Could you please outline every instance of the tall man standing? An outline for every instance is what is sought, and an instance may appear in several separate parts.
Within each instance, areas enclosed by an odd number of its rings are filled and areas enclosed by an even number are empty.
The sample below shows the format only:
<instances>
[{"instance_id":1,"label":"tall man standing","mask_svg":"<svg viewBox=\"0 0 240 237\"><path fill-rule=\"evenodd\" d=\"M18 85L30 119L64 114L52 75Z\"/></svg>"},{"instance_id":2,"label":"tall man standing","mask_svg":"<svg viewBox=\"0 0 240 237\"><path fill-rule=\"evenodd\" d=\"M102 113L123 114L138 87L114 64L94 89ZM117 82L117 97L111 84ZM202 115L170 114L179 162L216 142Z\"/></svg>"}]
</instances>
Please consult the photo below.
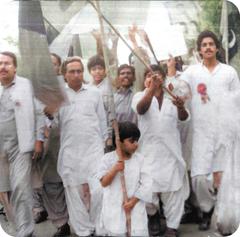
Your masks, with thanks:
<instances>
[{"instance_id":1,"label":"tall man standing","mask_svg":"<svg viewBox=\"0 0 240 237\"><path fill-rule=\"evenodd\" d=\"M79 236L86 236L90 235L94 232L98 215L98 209L100 215L101 199L101 187L99 181L94 176L97 171L100 160L104 153L104 143L107 138L107 126L106 117L101 92L97 89L83 84L83 65L79 57L73 57L67 59L62 66L62 70L64 77L67 81L69 87L65 89L69 101L65 105L61 107L58 113L60 133L60 148L58 160L58 172L62 179L64 185L67 205L68 209L70 222L75 233Z\"/></svg>"},{"instance_id":2,"label":"tall man standing","mask_svg":"<svg viewBox=\"0 0 240 237\"><path fill-rule=\"evenodd\" d=\"M0 170L0 179L5 178L9 179L11 194L11 203L13 207L14 219L17 231L16 237L28 237L33 235L34 225L32 213L32 202L31 179L31 153L34 148L35 136L34 103L34 99L30 81L16 75L17 62L16 57L12 52L2 52L0 55L0 134L0 159L4 159L8 162L9 172L8 177L2 177L2 170Z\"/></svg>"},{"instance_id":3,"label":"tall man standing","mask_svg":"<svg viewBox=\"0 0 240 237\"><path fill-rule=\"evenodd\" d=\"M225 98L222 97L223 93L235 90L240 87L238 76L236 71L231 66L220 63L217 59L217 54L219 53L220 43L214 33L210 31L204 31L198 36L197 43L197 48L203 61L196 65L190 66L183 74L181 78L189 83L192 91L191 111L192 113L192 124L193 130L192 134L193 138L192 143L192 158L191 171L193 190L195 192L200 209L202 212L202 219L198 229L203 230L207 230L209 227L215 201L214 187L219 185L221 173L223 169L224 164L221 160L222 156L221 151L216 151L217 132L215 128L216 119L219 111L218 101Z\"/></svg>"}]
</instances>

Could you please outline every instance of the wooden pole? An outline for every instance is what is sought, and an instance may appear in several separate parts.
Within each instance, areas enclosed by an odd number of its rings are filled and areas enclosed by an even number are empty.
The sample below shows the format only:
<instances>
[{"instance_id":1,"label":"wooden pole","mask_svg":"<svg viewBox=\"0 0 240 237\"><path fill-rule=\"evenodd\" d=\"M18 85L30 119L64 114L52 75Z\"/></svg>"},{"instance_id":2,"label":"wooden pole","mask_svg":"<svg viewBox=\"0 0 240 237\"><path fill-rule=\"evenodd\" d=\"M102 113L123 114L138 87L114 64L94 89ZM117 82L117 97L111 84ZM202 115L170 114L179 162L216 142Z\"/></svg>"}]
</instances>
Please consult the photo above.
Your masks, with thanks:
<instances>
[{"instance_id":1,"label":"wooden pole","mask_svg":"<svg viewBox=\"0 0 240 237\"><path fill-rule=\"evenodd\" d=\"M105 35L103 22L99 1L97 0L95 1L96 5L90 1L91 5L95 8L98 14L99 21L102 40L103 52L105 63L107 75L107 78L109 85L111 96L113 101L113 92L109 73L109 59L107 51L106 39L106 35ZM118 124L115 117L112 124L115 134L116 151L121 162L124 162L123 156L120 145L120 141ZM128 201L128 198L126 186L124 174L124 170L120 173L120 177L124 202ZM126 212L126 220L127 232L127 236L131 237L131 214L130 212ZM115 115L115 107L113 107L113 111ZM112 101L112 104L114 105L114 102Z\"/></svg>"},{"instance_id":2,"label":"wooden pole","mask_svg":"<svg viewBox=\"0 0 240 237\"><path fill-rule=\"evenodd\" d=\"M100 18L101 18L101 22L103 19L111 28L119 37L125 44L136 57L148 68L148 70L154 74L154 73L151 68L148 62L141 57L140 55L136 53L120 33L111 23L101 12L94 4L91 0L88 0L88 1L93 7L97 12ZM167 87L163 87L163 88L172 98L176 99L176 97ZM98 2L97 0L95 1Z\"/></svg>"}]
</instances>

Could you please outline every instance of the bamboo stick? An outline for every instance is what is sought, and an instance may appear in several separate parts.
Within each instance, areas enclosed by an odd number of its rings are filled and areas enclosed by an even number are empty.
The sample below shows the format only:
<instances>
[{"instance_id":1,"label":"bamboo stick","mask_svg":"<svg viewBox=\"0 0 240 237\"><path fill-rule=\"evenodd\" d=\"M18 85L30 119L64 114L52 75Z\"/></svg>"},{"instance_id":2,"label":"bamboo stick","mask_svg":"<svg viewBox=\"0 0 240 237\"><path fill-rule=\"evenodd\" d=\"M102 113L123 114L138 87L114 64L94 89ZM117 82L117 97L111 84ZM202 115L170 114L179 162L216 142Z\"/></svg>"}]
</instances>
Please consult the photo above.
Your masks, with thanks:
<instances>
[{"instance_id":1,"label":"bamboo stick","mask_svg":"<svg viewBox=\"0 0 240 237\"><path fill-rule=\"evenodd\" d=\"M109 60L106 48L107 47L106 42L106 36L104 31L104 27L100 7L99 1L95 0L96 5L91 2L90 2L94 7L97 11L100 25L100 29L101 33L103 50L104 58L105 62L108 81L111 92L110 90L112 101L113 99L113 93L109 72ZM118 155L120 161L124 162L123 156L120 145L120 141L118 124L115 117L113 121L113 127L115 134L116 151ZM123 170L120 174L121 185L122 189L123 197L124 202L128 201L128 197L127 192L125 180L124 172ZM127 236L131 237L131 214L130 212L126 212L126 220L127 232ZM115 114L115 107L113 107L114 111Z\"/></svg>"}]
</instances>

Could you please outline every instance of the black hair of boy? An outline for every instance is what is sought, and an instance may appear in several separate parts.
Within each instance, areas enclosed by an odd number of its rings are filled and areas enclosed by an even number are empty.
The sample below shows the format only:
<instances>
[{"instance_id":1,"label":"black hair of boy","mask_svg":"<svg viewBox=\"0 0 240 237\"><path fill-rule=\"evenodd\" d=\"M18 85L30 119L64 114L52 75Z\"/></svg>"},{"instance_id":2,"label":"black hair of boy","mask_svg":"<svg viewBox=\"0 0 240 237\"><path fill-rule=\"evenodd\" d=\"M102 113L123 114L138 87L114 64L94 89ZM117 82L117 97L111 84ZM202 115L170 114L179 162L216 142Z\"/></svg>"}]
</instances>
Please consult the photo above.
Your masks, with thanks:
<instances>
[{"instance_id":1,"label":"black hair of boy","mask_svg":"<svg viewBox=\"0 0 240 237\"><path fill-rule=\"evenodd\" d=\"M98 65L104 68L105 70L105 65L104 58L100 55L96 55L92 57L88 60L87 67L89 72L90 72L92 68Z\"/></svg>"},{"instance_id":2,"label":"black hair of boy","mask_svg":"<svg viewBox=\"0 0 240 237\"><path fill-rule=\"evenodd\" d=\"M133 123L128 121L124 121L126 122L122 122L118 123L119 131L119 135L121 143L122 142L126 139L128 138L132 138L134 140L138 141L140 137L141 134L139 129L136 124ZM115 134L113 130L113 145L116 149L115 137Z\"/></svg>"}]
</instances>

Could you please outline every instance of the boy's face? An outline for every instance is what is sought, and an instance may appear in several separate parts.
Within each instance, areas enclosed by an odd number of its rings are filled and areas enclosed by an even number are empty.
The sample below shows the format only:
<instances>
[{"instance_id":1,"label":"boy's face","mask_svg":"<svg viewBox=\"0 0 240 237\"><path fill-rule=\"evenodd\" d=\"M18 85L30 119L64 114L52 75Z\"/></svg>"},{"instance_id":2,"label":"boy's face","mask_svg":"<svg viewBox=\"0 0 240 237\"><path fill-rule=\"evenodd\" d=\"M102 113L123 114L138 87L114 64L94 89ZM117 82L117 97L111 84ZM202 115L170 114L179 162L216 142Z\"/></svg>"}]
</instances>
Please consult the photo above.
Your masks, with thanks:
<instances>
[{"instance_id":1,"label":"boy's face","mask_svg":"<svg viewBox=\"0 0 240 237\"><path fill-rule=\"evenodd\" d=\"M138 143L137 139L131 138L126 138L126 140L125 138L121 144L122 144L122 149L124 153L128 156L130 156L136 151L138 147Z\"/></svg>"},{"instance_id":2,"label":"boy's face","mask_svg":"<svg viewBox=\"0 0 240 237\"><path fill-rule=\"evenodd\" d=\"M90 73L93 78L93 79L96 84L100 84L98 83L102 82L106 75L105 68L100 65L97 65L95 66L90 69Z\"/></svg>"}]
</instances>

